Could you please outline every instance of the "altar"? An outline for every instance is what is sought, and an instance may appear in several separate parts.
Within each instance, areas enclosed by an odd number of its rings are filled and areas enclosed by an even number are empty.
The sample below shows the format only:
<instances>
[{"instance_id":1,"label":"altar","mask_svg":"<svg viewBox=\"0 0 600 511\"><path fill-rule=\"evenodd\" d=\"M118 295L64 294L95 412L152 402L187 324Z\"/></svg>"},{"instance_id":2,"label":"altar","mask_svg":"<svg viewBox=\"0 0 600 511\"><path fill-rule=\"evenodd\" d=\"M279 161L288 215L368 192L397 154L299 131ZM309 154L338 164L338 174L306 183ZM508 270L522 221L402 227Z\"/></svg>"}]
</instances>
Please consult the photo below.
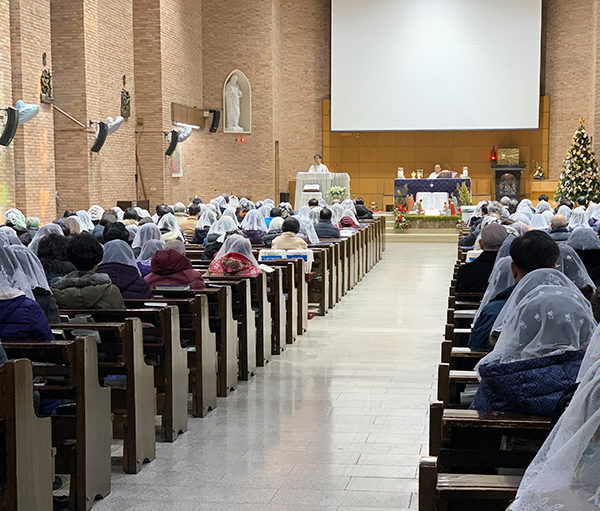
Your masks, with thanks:
<instances>
[{"instance_id":1,"label":"altar","mask_svg":"<svg viewBox=\"0 0 600 511\"><path fill-rule=\"evenodd\" d=\"M350 176L346 173L335 173L325 172L321 173L297 172L294 208L297 210L306 205L311 198L321 199L322 198L327 201L327 193L329 189L335 186L345 187L348 191L348 195L350 198ZM319 188L319 192L304 192L303 190L308 185L315 185Z\"/></svg>"},{"instance_id":2,"label":"altar","mask_svg":"<svg viewBox=\"0 0 600 511\"><path fill-rule=\"evenodd\" d=\"M415 201L422 200L424 209L441 210L444 202L448 202L452 196L458 197L458 187L465 183L470 192L471 188L471 182L470 178L439 178L435 179L394 179L394 197L412 195Z\"/></svg>"}]
</instances>

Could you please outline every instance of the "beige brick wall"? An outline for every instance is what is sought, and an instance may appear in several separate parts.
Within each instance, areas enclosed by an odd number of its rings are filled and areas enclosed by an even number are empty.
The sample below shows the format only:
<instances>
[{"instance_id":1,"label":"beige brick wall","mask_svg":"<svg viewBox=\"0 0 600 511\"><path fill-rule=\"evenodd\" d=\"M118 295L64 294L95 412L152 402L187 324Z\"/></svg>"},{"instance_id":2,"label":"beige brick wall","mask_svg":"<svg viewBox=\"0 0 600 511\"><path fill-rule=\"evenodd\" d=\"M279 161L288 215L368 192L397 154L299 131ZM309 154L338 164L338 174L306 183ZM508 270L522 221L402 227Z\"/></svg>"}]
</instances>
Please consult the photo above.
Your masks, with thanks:
<instances>
[{"instance_id":1,"label":"beige brick wall","mask_svg":"<svg viewBox=\"0 0 600 511\"><path fill-rule=\"evenodd\" d=\"M118 115L123 74L132 98L132 117L110 138L98 156L89 154L94 136L63 116L44 107L38 119L20 129L14 146L0 151L0 207L16 204L27 213L51 218L54 207L52 192L56 189L60 195L57 209L86 207L94 201L108 207L117 200L135 198L136 147L146 196L154 203L184 201L194 192L207 199L223 191L260 197L274 194L274 141L280 141L280 190L284 192L297 171L307 169L314 152L322 150L321 100L330 96L330 0L246 0L0 0L0 107L14 103L18 95L31 102L37 98L42 51L46 51L53 69L56 104L84 123ZM584 117L595 141L600 133L600 54L596 34L600 28L600 0L544 0L544 60L542 92L550 96L550 174L556 178L579 118ZM181 148L184 178L171 178L171 160L163 156L166 142L163 132L171 129L170 102L203 108L222 108L222 90L225 77L236 67L246 73L252 85L252 132L243 144L235 144L235 134L208 134L208 128L194 132ZM137 126L137 116L143 117L143 125ZM138 197L144 196L140 181Z\"/></svg>"},{"instance_id":2,"label":"beige brick wall","mask_svg":"<svg viewBox=\"0 0 600 511\"><path fill-rule=\"evenodd\" d=\"M0 108L4 108L9 105L13 104L12 99L11 62L10 12L9 0L0 0ZM12 145L7 148L0 145L0 220L3 220L3 214L5 210L13 206L15 202L14 179L14 149Z\"/></svg>"},{"instance_id":3,"label":"beige brick wall","mask_svg":"<svg viewBox=\"0 0 600 511\"><path fill-rule=\"evenodd\" d=\"M37 216L44 222L52 220L55 216L54 125L52 111L49 105L42 104L38 115L27 124L20 126L13 142L15 163L16 204L30 215ZM28 103L39 103L40 93L40 76L44 68L42 54L47 53L47 64L51 70L50 0L21 0L10 2L11 6L10 14L12 66L12 89L13 103L20 99Z\"/></svg>"}]
</instances>

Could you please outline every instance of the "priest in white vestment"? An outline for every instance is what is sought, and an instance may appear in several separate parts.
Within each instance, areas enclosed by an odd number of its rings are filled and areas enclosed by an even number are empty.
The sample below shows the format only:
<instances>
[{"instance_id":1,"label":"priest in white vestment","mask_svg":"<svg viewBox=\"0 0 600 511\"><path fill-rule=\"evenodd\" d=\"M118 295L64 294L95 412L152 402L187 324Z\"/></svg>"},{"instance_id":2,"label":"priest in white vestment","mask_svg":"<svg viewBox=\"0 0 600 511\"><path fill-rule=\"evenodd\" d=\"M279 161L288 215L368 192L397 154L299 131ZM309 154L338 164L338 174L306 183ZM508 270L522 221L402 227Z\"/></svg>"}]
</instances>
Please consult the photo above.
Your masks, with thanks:
<instances>
[{"instance_id":1,"label":"priest in white vestment","mask_svg":"<svg viewBox=\"0 0 600 511\"><path fill-rule=\"evenodd\" d=\"M322 155L318 154L317 153L314 157L314 161L315 163L309 168L308 172L311 173L325 173L329 172L329 170L327 166L322 163Z\"/></svg>"},{"instance_id":2,"label":"priest in white vestment","mask_svg":"<svg viewBox=\"0 0 600 511\"><path fill-rule=\"evenodd\" d=\"M429 175L428 179L437 179L437 178L442 171L441 166L440 164L436 164L434 167L434 171Z\"/></svg>"}]
</instances>

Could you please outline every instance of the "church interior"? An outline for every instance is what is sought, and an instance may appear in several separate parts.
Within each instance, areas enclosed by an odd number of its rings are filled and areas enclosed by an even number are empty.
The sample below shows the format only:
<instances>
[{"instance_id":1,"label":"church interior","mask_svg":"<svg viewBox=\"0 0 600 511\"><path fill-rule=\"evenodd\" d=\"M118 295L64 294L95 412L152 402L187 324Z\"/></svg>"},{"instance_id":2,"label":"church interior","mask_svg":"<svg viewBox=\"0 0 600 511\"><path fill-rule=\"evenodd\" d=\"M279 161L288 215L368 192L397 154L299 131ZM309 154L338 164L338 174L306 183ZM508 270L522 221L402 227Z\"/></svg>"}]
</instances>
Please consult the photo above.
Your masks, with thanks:
<instances>
[{"instance_id":1,"label":"church interior","mask_svg":"<svg viewBox=\"0 0 600 511\"><path fill-rule=\"evenodd\" d=\"M150 511L154 510L267 511L591 511L600 509L600 183L595 141L600 140L600 45L600 0L295 0L0 0L0 511Z\"/></svg>"}]
</instances>

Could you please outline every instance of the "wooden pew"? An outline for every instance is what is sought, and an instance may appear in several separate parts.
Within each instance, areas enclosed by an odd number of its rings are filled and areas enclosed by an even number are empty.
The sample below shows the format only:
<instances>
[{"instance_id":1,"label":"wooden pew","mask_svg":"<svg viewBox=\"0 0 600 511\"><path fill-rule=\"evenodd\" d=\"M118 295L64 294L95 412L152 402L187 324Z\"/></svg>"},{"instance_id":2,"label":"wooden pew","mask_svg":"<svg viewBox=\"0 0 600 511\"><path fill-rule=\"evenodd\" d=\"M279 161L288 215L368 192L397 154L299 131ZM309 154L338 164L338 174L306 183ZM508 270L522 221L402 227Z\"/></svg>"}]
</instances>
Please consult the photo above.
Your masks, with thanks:
<instances>
[{"instance_id":1,"label":"wooden pew","mask_svg":"<svg viewBox=\"0 0 600 511\"><path fill-rule=\"evenodd\" d=\"M203 417L217 406L217 354L215 333L210 331L208 296L200 294L189 298L154 298L150 300L125 300L126 306L137 308L148 306L154 306L159 307L169 305L175 306L179 309L180 340L188 348L187 359L189 374L189 390L192 395L192 404L191 413L193 417Z\"/></svg>"},{"instance_id":2,"label":"wooden pew","mask_svg":"<svg viewBox=\"0 0 600 511\"><path fill-rule=\"evenodd\" d=\"M70 501L72 509L85 510L90 508L95 499L105 497L110 493L111 461L111 441L112 437L110 399L110 389L98 386L98 361L96 340L90 336L71 341L56 341L48 343L3 343L5 350L10 358L24 357L41 364L33 366L33 374L47 380L47 384L36 387L43 399L69 399L75 406L68 406L65 411L51 417L52 425L52 443L57 451L55 460L56 472L70 474Z\"/></svg>"},{"instance_id":3,"label":"wooden pew","mask_svg":"<svg viewBox=\"0 0 600 511\"><path fill-rule=\"evenodd\" d=\"M454 370L450 370L449 364L441 363L438 367L438 388L437 399L443 402L445 406L454 407L461 407L460 397L461 387L465 385L476 385L479 383L476 371Z\"/></svg>"},{"instance_id":4,"label":"wooden pew","mask_svg":"<svg viewBox=\"0 0 600 511\"><path fill-rule=\"evenodd\" d=\"M208 286L227 286L231 288L233 318L237 321L237 332L239 341L238 348L238 380L248 381L254 374L256 370L256 346L257 331L254 310L252 309L251 292L251 284L249 278L232 278L210 277L205 276L205 281Z\"/></svg>"},{"instance_id":5,"label":"wooden pew","mask_svg":"<svg viewBox=\"0 0 600 511\"><path fill-rule=\"evenodd\" d=\"M61 323L53 327L72 335L72 330L83 330L98 331L102 341L99 345L99 349L107 354L107 360L98 363L100 378L104 380L109 375L125 375L125 388L111 387L111 407L113 414L113 438L123 438L123 471L131 474L138 473L145 461L150 462L155 458L155 430L154 421L156 413L156 392L154 386L154 369L145 363L144 356L142 323L139 318L130 318L122 323ZM111 350L122 347L122 353L115 356Z\"/></svg>"},{"instance_id":6,"label":"wooden pew","mask_svg":"<svg viewBox=\"0 0 600 511\"><path fill-rule=\"evenodd\" d=\"M505 511L510 502L514 499L521 480L519 476L469 474L458 474L438 473L437 458L433 457L423 457L420 462L419 469L419 511L431 511L453 509L464 511Z\"/></svg>"},{"instance_id":7,"label":"wooden pew","mask_svg":"<svg viewBox=\"0 0 600 511\"><path fill-rule=\"evenodd\" d=\"M192 298L197 295L207 295L209 306L210 330L216 334L218 358L217 356L217 396L226 398L229 393L237 388L238 376L238 329L237 322L233 316L232 289L228 286L218 286L216 287L208 287L200 291L153 291L153 295L157 298Z\"/></svg>"},{"instance_id":8,"label":"wooden pew","mask_svg":"<svg viewBox=\"0 0 600 511\"><path fill-rule=\"evenodd\" d=\"M187 354L185 349L181 347L180 338L179 311L175 306L155 307L153 308L127 309L61 309L61 313L71 318L83 314L91 316L95 322L125 321L128 317L136 317L142 321L145 355L153 361L154 369L154 380L157 391L157 411L161 418L161 440L171 442L175 441L179 433L187 431L187 413L188 405L187 401L188 385Z\"/></svg>"},{"instance_id":9,"label":"wooden pew","mask_svg":"<svg viewBox=\"0 0 600 511\"><path fill-rule=\"evenodd\" d=\"M466 469L487 472L501 468L525 468L529 465L536 453L536 444L541 445L551 430L552 424L549 418L506 412L484 412L476 410L444 409L442 402L434 401L430 405L429 454L439 458L438 463L447 472L460 472ZM504 436L527 438L530 442L529 449L507 450L501 448L501 441Z\"/></svg>"},{"instance_id":10,"label":"wooden pew","mask_svg":"<svg viewBox=\"0 0 600 511\"><path fill-rule=\"evenodd\" d=\"M33 401L33 382L31 364L27 359L7 361L0 369L0 435L0 448L3 452L5 487L0 492L0 509L9 511L53 511L52 487L54 474L53 467L53 456L51 442L51 418L39 418L35 415Z\"/></svg>"}]
</instances>

